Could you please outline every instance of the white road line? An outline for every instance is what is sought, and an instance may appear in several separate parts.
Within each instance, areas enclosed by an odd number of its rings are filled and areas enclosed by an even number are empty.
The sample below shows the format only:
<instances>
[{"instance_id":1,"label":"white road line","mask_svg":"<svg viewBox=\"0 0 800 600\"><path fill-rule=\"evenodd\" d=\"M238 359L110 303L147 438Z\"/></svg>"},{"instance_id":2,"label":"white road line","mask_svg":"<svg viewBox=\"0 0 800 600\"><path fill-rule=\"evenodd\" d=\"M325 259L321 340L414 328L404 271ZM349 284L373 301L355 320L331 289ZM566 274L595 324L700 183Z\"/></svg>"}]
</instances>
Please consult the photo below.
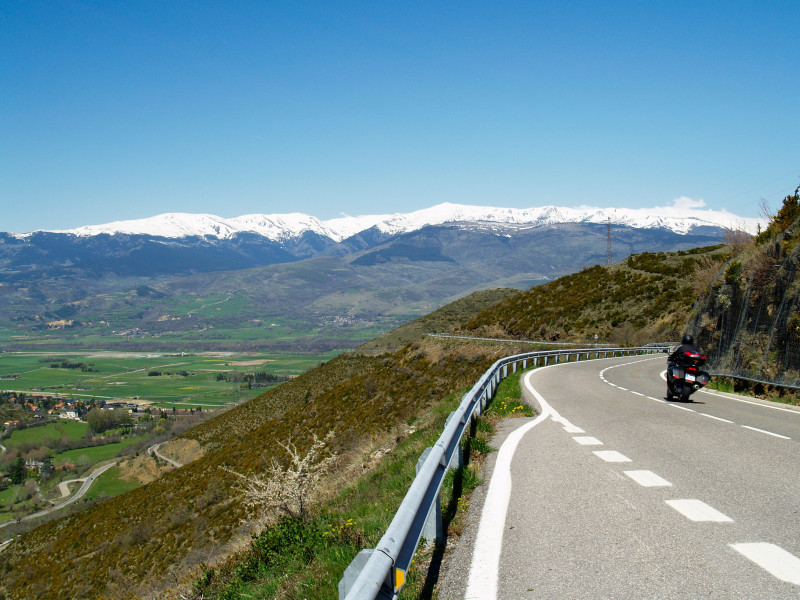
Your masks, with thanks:
<instances>
[{"instance_id":1,"label":"white road line","mask_svg":"<svg viewBox=\"0 0 800 600\"><path fill-rule=\"evenodd\" d=\"M576 437L571 438L581 445L603 445L603 443L596 438L589 436L580 436Z\"/></svg>"},{"instance_id":2,"label":"white road line","mask_svg":"<svg viewBox=\"0 0 800 600\"><path fill-rule=\"evenodd\" d=\"M800 559L776 545L768 543L740 543L730 544L732 548L776 577L781 580L795 585L800 585Z\"/></svg>"},{"instance_id":3,"label":"white road line","mask_svg":"<svg viewBox=\"0 0 800 600\"><path fill-rule=\"evenodd\" d=\"M690 408L689 410L689 408L674 404L670 404L670 406L683 410L690 412L698 412Z\"/></svg>"},{"instance_id":4,"label":"white road line","mask_svg":"<svg viewBox=\"0 0 800 600\"><path fill-rule=\"evenodd\" d=\"M567 433L585 433L583 429L574 425L566 419L562 417L553 417L552 420L559 423L563 425L564 429Z\"/></svg>"},{"instance_id":5,"label":"white road line","mask_svg":"<svg viewBox=\"0 0 800 600\"><path fill-rule=\"evenodd\" d=\"M677 500L666 500L667 504L691 520L697 522L704 521L727 522L732 522L732 519L703 502L695 499L679 499Z\"/></svg>"},{"instance_id":6,"label":"white road line","mask_svg":"<svg viewBox=\"0 0 800 600\"><path fill-rule=\"evenodd\" d=\"M551 417L560 419L560 416L531 385L530 378L533 374L558 365L549 365L529 372L524 378L524 382L541 406L541 414L535 419L512 432L500 447L492 476L490 480L474 546L466 592L466 598L479 598L483 600L495 600L497 596L498 571L507 511L511 492L511 463L516 449L523 436L534 427Z\"/></svg>"},{"instance_id":7,"label":"white road line","mask_svg":"<svg viewBox=\"0 0 800 600\"><path fill-rule=\"evenodd\" d=\"M786 408L755 402L732 396L725 395L705 389L699 391L701 392L726 399L771 409L800 415L799 411L795 409Z\"/></svg>"},{"instance_id":8,"label":"white road line","mask_svg":"<svg viewBox=\"0 0 800 600\"><path fill-rule=\"evenodd\" d=\"M764 430L745 425L742 425L742 427L747 429L779 438L789 440L792 438L783 435Z\"/></svg>"},{"instance_id":9,"label":"white road line","mask_svg":"<svg viewBox=\"0 0 800 600\"><path fill-rule=\"evenodd\" d=\"M704 413L697 413L703 416L727 423L734 423L734 422L723 418L708 414Z\"/></svg>"},{"instance_id":10,"label":"white road line","mask_svg":"<svg viewBox=\"0 0 800 600\"><path fill-rule=\"evenodd\" d=\"M672 486L672 484L649 470L635 470L631 471L624 471L625 474L644 487L663 487Z\"/></svg>"},{"instance_id":11,"label":"white road line","mask_svg":"<svg viewBox=\"0 0 800 600\"><path fill-rule=\"evenodd\" d=\"M607 462L633 462L629 458L616 451L596 451L592 453L594 454L603 460Z\"/></svg>"}]
</instances>

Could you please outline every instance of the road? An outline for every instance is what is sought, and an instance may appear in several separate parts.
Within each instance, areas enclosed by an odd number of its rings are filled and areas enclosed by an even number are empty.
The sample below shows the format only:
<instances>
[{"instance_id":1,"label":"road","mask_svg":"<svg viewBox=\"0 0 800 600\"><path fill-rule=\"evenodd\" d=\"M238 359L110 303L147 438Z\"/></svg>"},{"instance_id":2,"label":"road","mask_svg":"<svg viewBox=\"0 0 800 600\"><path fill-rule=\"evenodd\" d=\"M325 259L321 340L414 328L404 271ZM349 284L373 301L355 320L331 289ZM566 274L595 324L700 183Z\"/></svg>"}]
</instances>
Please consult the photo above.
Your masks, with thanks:
<instances>
[{"instance_id":1,"label":"road","mask_svg":"<svg viewBox=\"0 0 800 600\"><path fill-rule=\"evenodd\" d=\"M18 521L24 521L31 520L61 509L73 503L85 495L93 482L106 471L116 465L115 461L98 468L85 478L71 481L82 481L82 485L74 495L68 499L54 506L23 517ZM0 529L13 523L17 521L9 521L4 523L0 524Z\"/></svg>"},{"instance_id":2,"label":"road","mask_svg":"<svg viewBox=\"0 0 800 600\"><path fill-rule=\"evenodd\" d=\"M799 598L800 588L800 410L715 392L696 392L691 403L665 402L664 356L589 361L541 368L524 376L524 387L532 405L543 408L540 417L522 421L496 441L501 449L490 464L489 482L472 502L468 528L452 562L466 563L463 573L447 573L439 598L517 599L554 598Z\"/></svg>"},{"instance_id":3,"label":"road","mask_svg":"<svg viewBox=\"0 0 800 600\"><path fill-rule=\"evenodd\" d=\"M153 445L148 448L148 453L153 454L159 458L167 462L176 468L183 466L183 464L170 458L166 456L161 454L159 451L160 446L166 442L161 442Z\"/></svg>"}]
</instances>

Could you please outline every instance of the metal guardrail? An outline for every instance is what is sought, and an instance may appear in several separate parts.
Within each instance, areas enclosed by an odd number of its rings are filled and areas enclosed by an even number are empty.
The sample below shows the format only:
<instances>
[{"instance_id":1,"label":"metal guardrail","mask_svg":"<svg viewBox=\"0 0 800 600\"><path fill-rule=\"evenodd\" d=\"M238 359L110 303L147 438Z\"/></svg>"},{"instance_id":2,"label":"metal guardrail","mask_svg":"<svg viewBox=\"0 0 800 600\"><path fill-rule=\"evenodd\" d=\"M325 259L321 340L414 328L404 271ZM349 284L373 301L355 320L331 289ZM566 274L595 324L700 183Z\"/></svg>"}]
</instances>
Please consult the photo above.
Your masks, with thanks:
<instances>
[{"instance_id":1,"label":"metal guardrail","mask_svg":"<svg viewBox=\"0 0 800 600\"><path fill-rule=\"evenodd\" d=\"M417 474L388 528L375 549L363 549L348 567L339 583L339 600L395 600L405 582L406 575L421 538L443 540L439 492L447 470L461 466L460 441L472 418L480 415L493 396L502 379L521 368L525 370L530 362L533 366L548 365L553 357L556 363L569 362L572 355L579 362L584 355L588 361L593 353L596 358L662 352L664 348L656 344L632 348L587 348L540 351L509 356L495 362L463 398L457 410L450 414L442 433L435 445L424 452L417 465Z\"/></svg>"}]
</instances>

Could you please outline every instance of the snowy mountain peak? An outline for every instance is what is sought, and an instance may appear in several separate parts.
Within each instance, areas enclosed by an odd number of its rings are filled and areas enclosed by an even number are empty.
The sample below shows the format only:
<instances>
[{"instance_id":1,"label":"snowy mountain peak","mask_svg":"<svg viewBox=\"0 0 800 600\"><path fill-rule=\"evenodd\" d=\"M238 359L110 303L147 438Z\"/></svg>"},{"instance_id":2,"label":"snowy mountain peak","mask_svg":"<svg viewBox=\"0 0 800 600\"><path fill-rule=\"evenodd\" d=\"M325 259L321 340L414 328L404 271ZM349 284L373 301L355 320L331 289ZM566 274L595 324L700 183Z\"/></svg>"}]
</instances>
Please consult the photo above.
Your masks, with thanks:
<instances>
[{"instance_id":1,"label":"snowy mountain peak","mask_svg":"<svg viewBox=\"0 0 800 600\"><path fill-rule=\"evenodd\" d=\"M252 214L229 219L207 214L168 213L148 218L81 227L57 232L86 237L102 234L138 234L169 238L181 238L193 236L227 239L239 233L254 233L275 241L289 240L311 232L338 242L375 226L383 233L392 235L411 232L430 225L461 224L489 224L537 227L565 223L608 223L639 228L661 228L684 234L696 227L705 226L739 229L754 233L761 222L757 219L739 217L726 211L716 211L698 208L698 203L676 201L671 206L639 209L615 208L546 206L523 209L465 205L445 203L413 212L387 215L346 216L325 221L300 213L274 214Z\"/></svg>"}]
</instances>

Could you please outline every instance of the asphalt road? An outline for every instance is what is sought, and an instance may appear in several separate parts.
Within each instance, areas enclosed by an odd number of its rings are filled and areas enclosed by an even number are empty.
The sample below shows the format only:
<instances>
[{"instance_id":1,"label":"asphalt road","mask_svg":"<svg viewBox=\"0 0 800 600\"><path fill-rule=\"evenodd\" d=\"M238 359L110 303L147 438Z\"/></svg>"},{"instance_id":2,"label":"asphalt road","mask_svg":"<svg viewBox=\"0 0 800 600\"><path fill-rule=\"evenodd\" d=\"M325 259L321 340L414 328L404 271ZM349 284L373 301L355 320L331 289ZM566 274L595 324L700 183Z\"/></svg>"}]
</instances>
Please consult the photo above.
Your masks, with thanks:
<instances>
[{"instance_id":1,"label":"asphalt road","mask_svg":"<svg viewBox=\"0 0 800 600\"><path fill-rule=\"evenodd\" d=\"M61 509L75 502L86 494L93 482L106 471L116 465L117 460L108 464L101 466L86 477L71 481L81 481L82 484L76 493L68 499L54 506L32 514L22 517L17 521L25 521L35 519ZM16 521L9 521L4 523L0 524L0 529L15 522Z\"/></svg>"},{"instance_id":2,"label":"asphalt road","mask_svg":"<svg viewBox=\"0 0 800 600\"><path fill-rule=\"evenodd\" d=\"M473 499L469 527L452 562L464 565L448 571L441 599L628 598L800 598L800 411L770 403L753 401L728 394L696 392L691 403L665 402L664 355L572 363L539 369L524 377L532 405L543 409L541 417L513 423L516 430L503 432L500 453L492 460L488 483Z\"/></svg>"}]
</instances>

